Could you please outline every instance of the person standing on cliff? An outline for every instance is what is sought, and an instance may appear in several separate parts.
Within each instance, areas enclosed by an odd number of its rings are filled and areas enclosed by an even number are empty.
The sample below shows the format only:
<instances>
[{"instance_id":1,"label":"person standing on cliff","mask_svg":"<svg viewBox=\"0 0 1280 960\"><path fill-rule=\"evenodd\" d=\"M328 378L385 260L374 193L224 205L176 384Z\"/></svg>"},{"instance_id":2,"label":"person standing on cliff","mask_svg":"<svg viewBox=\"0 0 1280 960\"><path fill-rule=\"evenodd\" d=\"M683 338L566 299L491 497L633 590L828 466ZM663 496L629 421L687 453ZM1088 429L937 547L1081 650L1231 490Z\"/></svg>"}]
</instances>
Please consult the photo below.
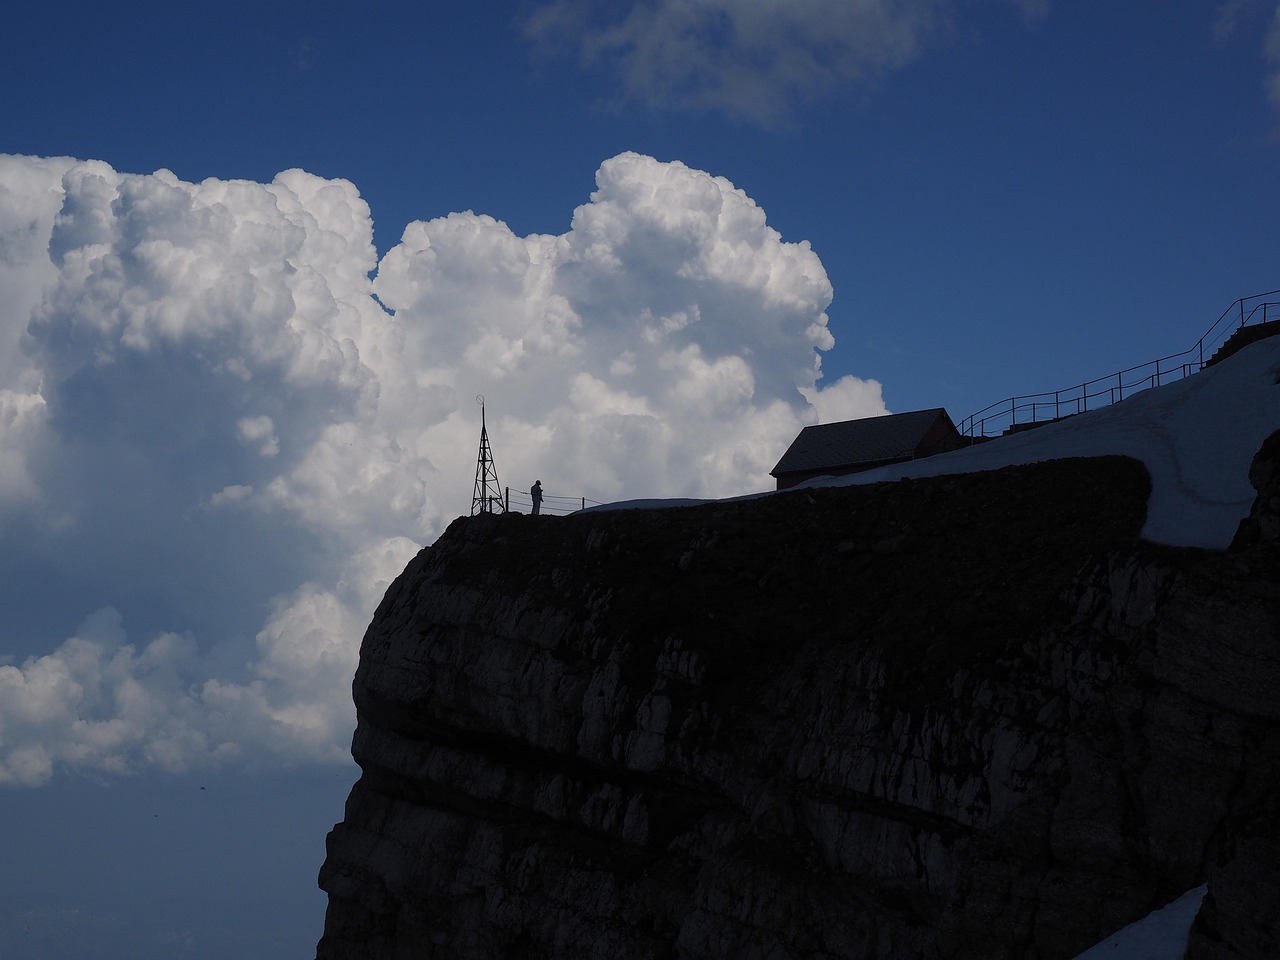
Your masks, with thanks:
<instances>
[{"instance_id":1,"label":"person standing on cliff","mask_svg":"<svg viewBox=\"0 0 1280 960\"><path fill-rule=\"evenodd\" d=\"M541 480L536 480L530 491L532 502L532 515L539 515L541 503L543 498Z\"/></svg>"}]
</instances>

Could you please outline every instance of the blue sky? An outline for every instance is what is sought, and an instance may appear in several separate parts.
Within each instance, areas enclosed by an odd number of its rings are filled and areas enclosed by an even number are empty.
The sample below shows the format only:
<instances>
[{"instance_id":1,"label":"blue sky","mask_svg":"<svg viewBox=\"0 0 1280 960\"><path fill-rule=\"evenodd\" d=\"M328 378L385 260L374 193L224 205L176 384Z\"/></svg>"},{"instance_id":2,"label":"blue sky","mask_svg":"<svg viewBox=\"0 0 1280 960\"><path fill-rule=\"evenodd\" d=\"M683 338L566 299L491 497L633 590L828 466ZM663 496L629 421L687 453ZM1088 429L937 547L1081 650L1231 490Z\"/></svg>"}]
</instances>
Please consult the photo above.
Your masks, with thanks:
<instances>
[{"instance_id":1,"label":"blue sky","mask_svg":"<svg viewBox=\"0 0 1280 960\"><path fill-rule=\"evenodd\" d=\"M1234 299L1279 287L1271 228L1280 212L1280 12L1273 1L1077 4L1030 0L528 2L493 5L62 3L9 12L0 48L0 506L0 681L12 685L0 718L0 800L39 836L57 836L55 824L202 786L238 796L280 835L279 874L312 885L326 818L336 820L353 771L343 761L352 719L347 691L358 638L390 576L469 505L478 423L472 397L485 393L499 476L518 490L540 475L549 493L591 497L726 496L761 489L790 438L807 422L942 405L957 419L1010 395L1064 387L1189 347ZM264 842L229 857L233 805L210 815L182 859L203 882L251 888ZM102 848L58 902L56 870L32 887L10 866L0 890L9 912L89 904L95 885L118 887L114 851ZM323 901L309 887L296 908L316 926ZM304 790L309 816L291 816Z\"/></svg>"},{"instance_id":2,"label":"blue sky","mask_svg":"<svg viewBox=\"0 0 1280 960\"><path fill-rule=\"evenodd\" d=\"M945 22L919 32L916 54L862 82L848 79L800 92L770 127L680 98L649 103L625 89L610 62L581 69L572 37L545 51L525 37L536 3L467 8L392 4L373 14L348 4L215 5L193 14L158 5L64 4L27 12L4 40L6 151L103 159L119 170L143 174L165 166L185 180L240 177L263 181L292 166L354 182L373 210L378 249L394 245L406 221L470 209L506 221L517 234L563 232L602 160L628 149L724 176L756 200L785 239L811 241L836 289L829 315L838 346L823 359L829 375L851 372L881 381L891 410L944 405L958 418L1002 396L1070 383L1188 346L1233 299L1274 287L1274 265L1262 230L1276 209L1276 104L1268 100L1265 37L1274 13L1266 3L1240 4L1234 31L1216 38L1226 4L1018 5L992 2L910 4Z\"/></svg>"}]
</instances>

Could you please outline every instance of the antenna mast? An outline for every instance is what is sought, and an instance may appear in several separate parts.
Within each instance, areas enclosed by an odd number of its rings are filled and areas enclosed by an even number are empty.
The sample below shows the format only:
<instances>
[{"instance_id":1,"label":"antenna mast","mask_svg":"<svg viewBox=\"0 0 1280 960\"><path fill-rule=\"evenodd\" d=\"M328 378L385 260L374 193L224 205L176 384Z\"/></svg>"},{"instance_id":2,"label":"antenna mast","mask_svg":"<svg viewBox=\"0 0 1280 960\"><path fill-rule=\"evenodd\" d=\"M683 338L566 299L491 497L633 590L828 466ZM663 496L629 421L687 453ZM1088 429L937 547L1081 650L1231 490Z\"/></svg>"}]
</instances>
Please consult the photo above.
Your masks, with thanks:
<instances>
[{"instance_id":1,"label":"antenna mast","mask_svg":"<svg viewBox=\"0 0 1280 960\"><path fill-rule=\"evenodd\" d=\"M476 401L482 408L482 425L471 512L473 516L481 512L503 512L503 504L501 490L493 461L485 424L484 401L483 395L477 395Z\"/></svg>"}]
</instances>

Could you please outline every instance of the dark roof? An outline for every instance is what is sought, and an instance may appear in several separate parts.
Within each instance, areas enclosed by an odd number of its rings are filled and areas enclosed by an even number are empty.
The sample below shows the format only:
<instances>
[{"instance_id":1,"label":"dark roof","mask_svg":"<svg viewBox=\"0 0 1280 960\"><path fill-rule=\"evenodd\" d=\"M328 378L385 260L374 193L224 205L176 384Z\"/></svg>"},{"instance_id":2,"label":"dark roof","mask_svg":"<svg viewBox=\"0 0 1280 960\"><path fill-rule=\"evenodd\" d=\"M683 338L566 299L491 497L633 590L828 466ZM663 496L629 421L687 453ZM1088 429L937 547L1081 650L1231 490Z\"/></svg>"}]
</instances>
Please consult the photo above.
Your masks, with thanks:
<instances>
[{"instance_id":1,"label":"dark roof","mask_svg":"<svg viewBox=\"0 0 1280 960\"><path fill-rule=\"evenodd\" d=\"M772 476L831 468L837 468L909 458L915 455L921 442L940 417L950 420L943 407L923 410L805 427L800 433L771 472Z\"/></svg>"}]
</instances>

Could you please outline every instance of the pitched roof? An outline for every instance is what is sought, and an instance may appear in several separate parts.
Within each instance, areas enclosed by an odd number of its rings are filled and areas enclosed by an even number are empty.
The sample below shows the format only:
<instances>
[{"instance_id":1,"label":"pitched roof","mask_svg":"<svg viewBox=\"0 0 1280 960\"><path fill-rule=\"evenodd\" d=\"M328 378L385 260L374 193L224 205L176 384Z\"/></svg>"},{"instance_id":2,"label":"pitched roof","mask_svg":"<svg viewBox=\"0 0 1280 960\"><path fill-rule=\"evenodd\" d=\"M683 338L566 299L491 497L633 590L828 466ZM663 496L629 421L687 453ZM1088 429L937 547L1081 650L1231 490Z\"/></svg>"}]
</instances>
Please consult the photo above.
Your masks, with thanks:
<instances>
[{"instance_id":1,"label":"pitched roof","mask_svg":"<svg viewBox=\"0 0 1280 960\"><path fill-rule=\"evenodd\" d=\"M773 476L799 472L852 466L911 457L915 454L921 442L940 417L950 419L942 407L923 410L805 427L800 433L771 472Z\"/></svg>"}]
</instances>

